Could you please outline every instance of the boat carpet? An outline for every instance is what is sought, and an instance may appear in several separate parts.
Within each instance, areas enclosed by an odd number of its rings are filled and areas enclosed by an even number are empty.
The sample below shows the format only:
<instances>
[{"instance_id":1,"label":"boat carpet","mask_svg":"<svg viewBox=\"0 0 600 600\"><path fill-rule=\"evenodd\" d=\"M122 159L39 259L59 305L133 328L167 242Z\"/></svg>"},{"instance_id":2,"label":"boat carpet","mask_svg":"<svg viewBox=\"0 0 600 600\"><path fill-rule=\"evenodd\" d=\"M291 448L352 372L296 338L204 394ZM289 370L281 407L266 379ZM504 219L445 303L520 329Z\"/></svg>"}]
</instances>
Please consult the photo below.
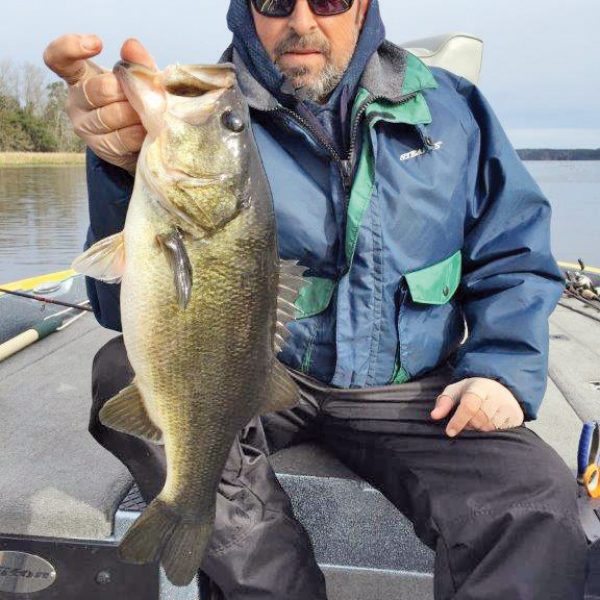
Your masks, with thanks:
<instances>
[{"instance_id":1,"label":"boat carpet","mask_svg":"<svg viewBox=\"0 0 600 600\"><path fill-rule=\"evenodd\" d=\"M0 434L3 452L3 476L0 482L0 533L96 539L111 537L115 510L131 485L130 476L121 463L97 444L86 429L90 404L90 371L94 353L115 333L99 327L90 313L65 330L52 335L0 364L0 405L3 417L0 421ZM586 317L559 306L551 318L551 377L538 420L528 425L555 448L571 468L575 470L577 445L582 418L599 417L598 403L600 396L592 381L600 380L598 356L593 347L600 332ZM324 467L314 463L314 455L305 452L275 457L278 473L309 473ZM344 478L342 468L330 462L326 468ZM561 350L562 344L568 344L568 350Z\"/></svg>"},{"instance_id":2,"label":"boat carpet","mask_svg":"<svg viewBox=\"0 0 600 600\"><path fill-rule=\"evenodd\" d=\"M90 375L92 359L98 348L115 334L100 327L91 314L87 314L69 328L51 335L0 364L0 404L2 415L0 430L3 469L0 484L0 533L85 539L106 539L112 534L114 512L131 483L130 475L119 461L97 444L87 430L90 404Z\"/></svg>"}]
</instances>

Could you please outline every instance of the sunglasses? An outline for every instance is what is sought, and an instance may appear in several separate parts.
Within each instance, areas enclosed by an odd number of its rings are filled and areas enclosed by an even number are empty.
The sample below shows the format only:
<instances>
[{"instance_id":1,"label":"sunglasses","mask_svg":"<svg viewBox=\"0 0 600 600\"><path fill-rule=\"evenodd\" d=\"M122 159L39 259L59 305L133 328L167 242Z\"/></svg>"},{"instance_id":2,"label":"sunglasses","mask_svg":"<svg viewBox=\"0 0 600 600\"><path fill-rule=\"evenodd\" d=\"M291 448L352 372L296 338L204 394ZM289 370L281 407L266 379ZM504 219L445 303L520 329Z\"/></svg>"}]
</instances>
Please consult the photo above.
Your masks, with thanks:
<instances>
[{"instance_id":1,"label":"sunglasses","mask_svg":"<svg viewBox=\"0 0 600 600\"><path fill-rule=\"evenodd\" d=\"M253 5L259 14L270 17L289 17L293 12L295 8L297 0L252 0ZM332 16L341 14L350 10L355 0L308 0L309 7L314 14L318 16Z\"/></svg>"}]
</instances>

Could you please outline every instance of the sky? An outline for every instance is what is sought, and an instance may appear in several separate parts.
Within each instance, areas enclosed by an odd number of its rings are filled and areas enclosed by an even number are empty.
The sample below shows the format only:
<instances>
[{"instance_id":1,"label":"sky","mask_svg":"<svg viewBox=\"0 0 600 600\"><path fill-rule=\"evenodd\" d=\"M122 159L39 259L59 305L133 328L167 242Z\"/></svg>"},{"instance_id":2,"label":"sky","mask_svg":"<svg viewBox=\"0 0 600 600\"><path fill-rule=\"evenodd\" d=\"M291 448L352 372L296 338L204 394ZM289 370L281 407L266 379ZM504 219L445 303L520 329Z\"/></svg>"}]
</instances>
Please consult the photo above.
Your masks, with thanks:
<instances>
[{"instance_id":1,"label":"sky","mask_svg":"<svg viewBox=\"0 0 600 600\"><path fill-rule=\"evenodd\" d=\"M465 32L482 38L485 43L481 87L517 147L600 147L600 47L597 30L600 23L600 0L505 0L499 3L488 0L379 0L388 39L401 45L407 41L449 32ZM203 63L216 61L231 39L225 20L228 0L171 0L162 2L143 0L109 0L90 2L86 0L28 0L28 2L7 2L0 25L0 60L9 58L19 63L27 61L42 65L41 55L48 42L65 33L97 33L104 42L104 49L97 62L110 68L118 58L120 45L127 37L137 37L146 45L160 67L172 63Z\"/></svg>"}]
</instances>

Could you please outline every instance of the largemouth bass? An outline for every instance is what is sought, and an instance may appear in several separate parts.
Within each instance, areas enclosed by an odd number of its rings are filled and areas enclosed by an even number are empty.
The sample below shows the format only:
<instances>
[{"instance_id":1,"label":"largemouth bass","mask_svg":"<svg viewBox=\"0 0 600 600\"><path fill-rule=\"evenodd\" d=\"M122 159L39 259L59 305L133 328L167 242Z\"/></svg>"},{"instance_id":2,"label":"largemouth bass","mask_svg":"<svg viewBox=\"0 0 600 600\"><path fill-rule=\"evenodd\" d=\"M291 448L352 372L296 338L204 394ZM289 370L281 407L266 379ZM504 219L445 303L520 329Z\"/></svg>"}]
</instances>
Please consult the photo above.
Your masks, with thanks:
<instances>
[{"instance_id":1,"label":"largemouth bass","mask_svg":"<svg viewBox=\"0 0 600 600\"><path fill-rule=\"evenodd\" d=\"M171 583L186 586L197 572L214 524L217 486L235 436L255 414L288 408L299 402L298 388L275 356L285 341L285 323L294 317L294 301L303 282L299 266L279 262L272 197L252 134L248 108L236 83L234 67L228 64L211 66L176 65L157 73L139 65L120 62L114 70L131 104L137 110L148 133L139 157L135 182L123 232L100 241L73 262L74 269L106 282L121 282L121 311L124 342L136 376L132 384L106 403L99 415L105 426L165 445L167 476L163 489L126 534L119 547L120 556L129 562L144 563L160 560Z\"/></svg>"}]
</instances>

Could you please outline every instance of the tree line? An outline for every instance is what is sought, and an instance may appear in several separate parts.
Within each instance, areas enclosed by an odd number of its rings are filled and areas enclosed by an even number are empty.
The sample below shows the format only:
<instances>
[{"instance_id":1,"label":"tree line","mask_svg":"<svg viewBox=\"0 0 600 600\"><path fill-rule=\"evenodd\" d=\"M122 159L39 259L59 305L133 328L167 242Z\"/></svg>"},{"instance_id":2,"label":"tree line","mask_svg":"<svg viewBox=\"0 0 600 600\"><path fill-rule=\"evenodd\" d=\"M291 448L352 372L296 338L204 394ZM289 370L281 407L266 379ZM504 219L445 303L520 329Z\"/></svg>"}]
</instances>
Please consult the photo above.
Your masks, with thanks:
<instances>
[{"instance_id":1,"label":"tree line","mask_svg":"<svg viewBox=\"0 0 600 600\"><path fill-rule=\"evenodd\" d=\"M84 150L85 144L74 134L65 110L67 97L67 85L62 81L50 81L50 73L39 66L28 62L18 64L8 59L2 59L0 63L0 152L80 152Z\"/></svg>"}]
</instances>

